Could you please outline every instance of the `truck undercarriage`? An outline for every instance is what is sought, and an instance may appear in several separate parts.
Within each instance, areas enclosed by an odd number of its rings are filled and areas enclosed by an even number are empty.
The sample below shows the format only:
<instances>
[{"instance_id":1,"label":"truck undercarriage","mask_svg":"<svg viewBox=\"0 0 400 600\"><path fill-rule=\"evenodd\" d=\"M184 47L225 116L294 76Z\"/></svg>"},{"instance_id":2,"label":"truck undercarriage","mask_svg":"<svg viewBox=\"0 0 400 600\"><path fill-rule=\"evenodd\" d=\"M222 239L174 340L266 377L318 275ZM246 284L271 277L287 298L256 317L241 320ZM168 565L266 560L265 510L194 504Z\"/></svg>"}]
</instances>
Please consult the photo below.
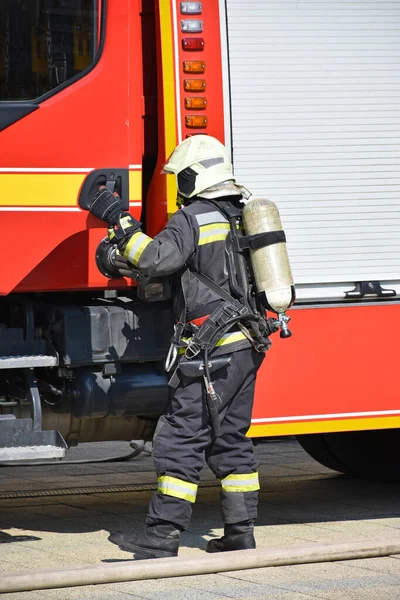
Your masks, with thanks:
<instances>
[{"instance_id":1,"label":"truck undercarriage","mask_svg":"<svg viewBox=\"0 0 400 600\"><path fill-rule=\"evenodd\" d=\"M168 303L147 304L139 300L134 291L129 296L112 291L89 294L85 293L28 295L12 295L1 301L0 338L0 429L4 447L0 451L0 461L27 458L60 458L64 453L65 444L62 438L70 445L82 442L112 439L151 439L156 420L165 408L168 400L167 378L163 368L173 321L171 307Z\"/></svg>"}]
</instances>

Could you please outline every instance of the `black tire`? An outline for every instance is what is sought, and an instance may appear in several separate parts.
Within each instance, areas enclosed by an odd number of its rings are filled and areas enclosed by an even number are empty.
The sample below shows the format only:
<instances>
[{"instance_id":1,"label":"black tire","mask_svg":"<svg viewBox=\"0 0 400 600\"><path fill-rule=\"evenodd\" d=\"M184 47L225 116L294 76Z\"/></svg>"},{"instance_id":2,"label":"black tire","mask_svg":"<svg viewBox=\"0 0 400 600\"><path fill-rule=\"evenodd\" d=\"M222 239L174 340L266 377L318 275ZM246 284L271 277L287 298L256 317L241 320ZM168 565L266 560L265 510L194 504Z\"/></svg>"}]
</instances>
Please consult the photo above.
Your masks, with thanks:
<instances>
[{"instance_id":1,"label":"black tire","mask_svg":"<svg viewBox=\"0 0 400 600\"><path fill-rule=\"evenodd\" d=\"M328 468L344 473L375 481L394 482L400 482L400 429L346 432L300 436L297 438L304 450L313 458Z\"/></svg>"},{"instance_id":2,"label":"black tire","mask_svg":"<svg viewBox=\"0 0 400 600\"><path fill-rule=\"evenodd\" d=\"M309 434L303 435L296 436L299 443L304 450L315 460L324 466L340 473L351 474L345 464L340 461L331 450L328 442L325 438L328 436L325 434Z\"/></svg>"}]
</instances>

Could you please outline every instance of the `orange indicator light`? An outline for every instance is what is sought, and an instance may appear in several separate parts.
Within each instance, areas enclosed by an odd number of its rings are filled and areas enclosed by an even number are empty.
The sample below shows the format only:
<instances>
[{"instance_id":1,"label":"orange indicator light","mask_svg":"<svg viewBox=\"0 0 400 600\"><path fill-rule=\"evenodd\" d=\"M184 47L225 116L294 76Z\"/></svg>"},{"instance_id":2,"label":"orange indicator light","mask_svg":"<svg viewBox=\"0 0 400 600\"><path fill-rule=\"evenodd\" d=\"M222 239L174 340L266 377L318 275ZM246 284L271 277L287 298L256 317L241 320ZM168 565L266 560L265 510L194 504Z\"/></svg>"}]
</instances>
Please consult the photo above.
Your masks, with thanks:
<instances>
[{"instance_id":1,"label":"orange indicator light","mask_svg":"<svg viewBox=\"0 0 400 600\"><path fill-rule=\"evenodd\" d=\"M184 87L185 91L189 92L192 91L197 91L197 92L201 91L205 91L206 87L206 81L202 79L185 79L184 82Z\"/></svg>"},{"instance_id":2,"label":"orange indicator light","mask_svg":"<svg viewBox=\"0 0 400 600\"><path fill-rule=\"evenodd\" d=\"M185 119L185 123L187 127L196 128L203 128L207 127L208 122L208 118L205 116L199 116L195 115L197 116L186 116Z\"/></svg>"},{"instance_id":3,"label":"orange indicator light","mask_svg":"<svg viewBox=\"0 0 400 600\"><path fill-rule=\"evenodd\" d=\"M204 62L202 61L183 61L183 71L186 73L196 73L201 74L205 72L205 68L206 66Z\"/></svg>"},{"instance_id":4,"label":"orange indicator light","mask_svg":"<svg viewBox=\"0 0 400 600\"><path fill-rule=\"evenodd\" d=\"M184 99L186 109L193 109L198 110L205 109L207 105L207 99L203 97L185 97L185 101Z\"/></svg>"}]
</instances>

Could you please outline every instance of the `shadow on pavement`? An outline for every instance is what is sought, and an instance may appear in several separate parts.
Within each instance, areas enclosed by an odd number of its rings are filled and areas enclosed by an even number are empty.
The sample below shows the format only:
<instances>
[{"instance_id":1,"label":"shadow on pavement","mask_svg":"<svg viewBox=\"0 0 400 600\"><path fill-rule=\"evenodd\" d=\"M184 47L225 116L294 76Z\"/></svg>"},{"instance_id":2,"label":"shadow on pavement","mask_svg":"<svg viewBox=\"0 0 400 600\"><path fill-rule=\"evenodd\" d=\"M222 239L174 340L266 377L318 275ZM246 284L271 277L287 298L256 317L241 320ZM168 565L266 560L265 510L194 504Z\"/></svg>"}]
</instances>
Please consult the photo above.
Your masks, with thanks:
<instances>
[{"instance_id":1,"label":"shadow on pavement","mask_svg":"<svg viewBox=\"0 0 400 600\"><path fill-rule=\"evenodd\" d=\"M298 445L289 440L283 443L279 442L259 446L257 450L261 463L262 486L260 496L258 526L267 526L302 524L315 524L400 518L399 485L371 482L342 475L321 467L306 455ZM33 531L33 536L20 536L18 532L0 532L0 544L21 541L38 541L41 532L71 533L83 533L139 527L144 521L152 491L57 496L45 498L15 499L0 500L0 530ZM204 549L207 541L205 536L220 537L222 527L219 503L219 488L200 488L189 531L183 534L183 543L186 547ZM146 457L133 465L88 466L76 468L79 473L74 487L96 485L87 483L87 478L100 477L105 481L118 473L133 481L136 472L136 481L144 481L143 474L153 477L151 459ZM16 491L28 488L20 487L34 481L37 489L41 479L34 467L22 467L23 471L20 478L16 469L12 469L7 479L8 489L12 488L12 481L18 482ZM46 471L45 476L51 474L54 489L62 489L64 476L73 477L74 466L69 465L58 469L54 466ZM389 526L400 528L400 522ZM6 477L9 470L5 469L2 474Z\"/></svg>"}]
</instances>

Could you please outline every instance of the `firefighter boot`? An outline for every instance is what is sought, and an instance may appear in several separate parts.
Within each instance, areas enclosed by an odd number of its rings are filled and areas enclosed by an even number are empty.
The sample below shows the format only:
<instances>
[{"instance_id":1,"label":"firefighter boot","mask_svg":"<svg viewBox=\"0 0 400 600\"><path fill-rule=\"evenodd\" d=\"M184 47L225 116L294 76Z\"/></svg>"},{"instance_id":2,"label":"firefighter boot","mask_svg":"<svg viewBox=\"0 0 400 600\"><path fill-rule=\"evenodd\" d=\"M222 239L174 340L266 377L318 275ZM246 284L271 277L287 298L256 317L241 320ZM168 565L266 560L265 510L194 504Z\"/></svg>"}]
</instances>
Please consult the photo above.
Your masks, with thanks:
<instances>
[{"instance_id":1,"label":"firefighter boot","mask_svg":"<svg viewBox=\"0 0 400 600\"><path fill-rule=\"evenodd\" d=\"M210 553L227 551L251 549L255 549L256 545L254 535L254 520L248 520L232 524L225 524L223 537L209 541L206 548L206 552Z\"/></svg>"},{"instance_id":2,"label":"firefighter boot","mask_svg":"<svg viewBox=\"0 0 400 600\"><path fill-rule=\"evenodd\" d=\"M167 523L152 525L145 528L136 532L123 533L119 531L112 532L108 538L109 541L119 546L120 550L133 553L135 559L160 558L177 556L180 542L180 531L173 524Z\"/></svg>"}]
</instances>

